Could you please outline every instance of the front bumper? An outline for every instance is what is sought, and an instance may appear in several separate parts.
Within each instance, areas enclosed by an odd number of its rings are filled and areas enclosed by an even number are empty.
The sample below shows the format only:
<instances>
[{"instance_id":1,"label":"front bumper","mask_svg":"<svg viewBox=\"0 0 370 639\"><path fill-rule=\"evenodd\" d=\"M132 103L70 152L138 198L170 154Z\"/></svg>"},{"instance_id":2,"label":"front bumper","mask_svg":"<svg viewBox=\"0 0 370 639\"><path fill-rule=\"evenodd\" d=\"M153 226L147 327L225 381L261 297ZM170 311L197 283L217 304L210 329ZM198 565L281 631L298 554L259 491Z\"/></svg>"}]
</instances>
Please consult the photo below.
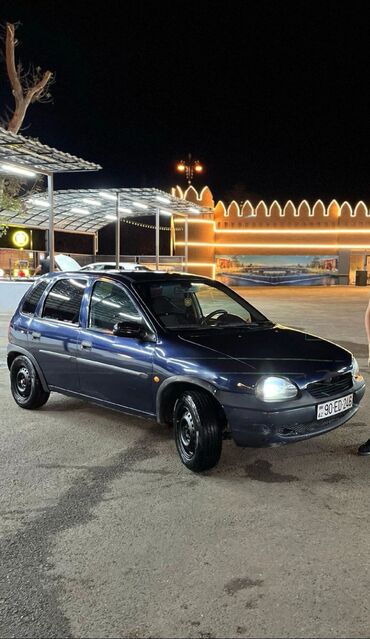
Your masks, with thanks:
<instances>
[{"instance_id":1,"label":"front bumper","mask_svg":"<svg viewBox=\"0 0 370 639\"><path fill-rule=\"evenodd\" d=\"M346 391L345 395L353 393L353 407L349 410L327 419L320 420L316 419L317 404L338 399L341 395L331 397L326 400L316 400L307 393L299 400L287 402L282 405L268 405L257 402L254 398L248 402L248 397L242 399L230 393L222 393L219 398L224 408L233 439L237 445L245 447L267 447L302 441L328 432L347 422L357 411L365 390L365 384L361 383ZM231 395L235 397L231 404Z\"/></svg>"}]
</instances>

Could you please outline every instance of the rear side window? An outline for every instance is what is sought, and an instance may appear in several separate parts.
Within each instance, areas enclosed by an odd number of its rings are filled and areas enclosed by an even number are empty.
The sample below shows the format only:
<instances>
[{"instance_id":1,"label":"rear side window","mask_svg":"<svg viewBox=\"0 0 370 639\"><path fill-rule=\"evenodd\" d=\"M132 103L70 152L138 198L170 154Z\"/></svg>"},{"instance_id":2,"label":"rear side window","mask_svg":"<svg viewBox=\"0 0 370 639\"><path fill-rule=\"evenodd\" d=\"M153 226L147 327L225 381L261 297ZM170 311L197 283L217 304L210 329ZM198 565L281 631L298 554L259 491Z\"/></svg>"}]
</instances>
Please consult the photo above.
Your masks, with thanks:
<instances>
[{"instance_id":1,"label":"rear side window","mask_svg":"<svg viewBox=\"0 0 370 639\"><path fill-rule=\"evenodd\" d=\"M28 293L23 303L22 308L22 312L28 314L34 314L39 301L50 281L51 280L44 280L37 283L36 286L32 287Z\"/></svg>"},{"instance_id":2,"label":"rear side window","mask_svg":"<svg viewBox=\"0 0 370 639\"><path fill-rule=\"evenodd\" d=\"M71 278L59 280L53 287L46 298L43 311L42 317L69 323L78 324L82 298L86 284L85 280Z\"/></svg>"}]
</instances>

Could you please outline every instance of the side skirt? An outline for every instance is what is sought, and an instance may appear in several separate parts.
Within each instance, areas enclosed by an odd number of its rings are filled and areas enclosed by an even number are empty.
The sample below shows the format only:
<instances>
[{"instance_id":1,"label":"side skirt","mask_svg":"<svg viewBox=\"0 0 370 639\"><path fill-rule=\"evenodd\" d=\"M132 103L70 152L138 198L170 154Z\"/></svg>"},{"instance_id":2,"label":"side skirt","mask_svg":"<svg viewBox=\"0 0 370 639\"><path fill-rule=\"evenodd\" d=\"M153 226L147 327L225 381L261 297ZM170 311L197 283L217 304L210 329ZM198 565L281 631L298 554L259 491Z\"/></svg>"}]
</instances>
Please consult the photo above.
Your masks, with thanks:
<instances>
[{"instance_id":1,"label":"side skirt","mask_svg":"<svg viewBox=\"0 0 370 639\"><path fill-rule=\"evenodd\" d=\"M111 409L119 412L136 416L152 420L156 420L156 414L143 411L124 406L104 400L99 399L85 394L68 390L55 386L49 385L50 391L52 391L64 395L87 401L91 403Z\"/></svg>"}]
</instances>

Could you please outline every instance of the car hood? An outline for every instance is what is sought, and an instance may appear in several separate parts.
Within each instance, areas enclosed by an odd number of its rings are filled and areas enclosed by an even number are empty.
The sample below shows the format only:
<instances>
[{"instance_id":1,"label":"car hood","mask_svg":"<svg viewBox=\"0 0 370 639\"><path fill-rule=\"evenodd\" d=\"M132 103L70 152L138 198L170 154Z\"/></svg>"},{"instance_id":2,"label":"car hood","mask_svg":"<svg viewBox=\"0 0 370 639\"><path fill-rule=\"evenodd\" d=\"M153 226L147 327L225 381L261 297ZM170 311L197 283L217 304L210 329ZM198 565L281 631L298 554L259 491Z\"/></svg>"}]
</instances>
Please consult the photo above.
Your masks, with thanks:
<instances>
[{"instance_id":1,"label":"car hood","mask_svg":"<svg viewBox=\"0 0 370 639\"><path fill-rule=\"evenodd\" d=\"M189 333L184 333L179 336L182 341L194 347L194 359L213 359L213 367L218 362L217 367L240 372L256 373L303 374L309 374L322 371L341 371L351 365L352 354L338 345L310 334L281 325L273 325L269 327L250 328L241 330L229 329Z\"/></svg>"},{"instance_id":2,"label":"car hood","mask_svg":"<svg viewBox=\"0 0 370 639\"><path fill-rule=\"evenodd\" d=\"M79 263L71 257L67 255L59 254L60 255L55 255L55 262L61 271L71 271L80 270L81 267Z\"/></svg>"}]
</instances>

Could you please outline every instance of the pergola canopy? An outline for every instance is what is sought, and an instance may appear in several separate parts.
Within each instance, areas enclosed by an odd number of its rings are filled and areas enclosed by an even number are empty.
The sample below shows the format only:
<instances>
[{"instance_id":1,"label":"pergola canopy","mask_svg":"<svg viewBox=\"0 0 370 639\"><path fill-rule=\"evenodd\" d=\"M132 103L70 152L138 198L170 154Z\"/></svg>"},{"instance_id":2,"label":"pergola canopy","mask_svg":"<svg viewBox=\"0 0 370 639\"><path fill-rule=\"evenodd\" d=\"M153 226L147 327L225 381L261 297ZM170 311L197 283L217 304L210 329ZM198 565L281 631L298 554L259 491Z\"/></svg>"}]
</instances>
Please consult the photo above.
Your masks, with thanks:
<instances>
[{"instance_id":1,"label":"pergola canopy","mask_svg":"<svg viewBox=\"0 0 370 639\"><path fill-rule=\"evenodd\" d=\"M21 135L12 133L0 127L0 164L4 163L13 165L47 175L57 173L95 171L102 169L100 165L87 161L67 153L58 150L41 143L37 140L26 138Z\"/></svg>"},{"instance_id":2,"label":"pergola canopy","mask_svg":"<svg viewBox=\"0 0 370 639\"><path fill-rule=\"evenodd\" d=\"M174 214L185 216L185 260L187 264L188 240L188 227L187 220L189 215L197 215L210 210L154 188L83 189L54 191L54 173L79 172L100 170L100 166L52 148L37 141L7 131L0 127L0 173L18 173L32 177L38 173L47 176L48 188L47 193L24 196L20 210L5 212L7 223L48 229L48 250L50 258L50 271L54 269L54 230L75 232L94 233L111 221L116 221L115 245L116 265L119 269L120 251L120 221L122 217L133 217L139 215L155 215L156 268L159 268L159 221L161 213L170 216Z\"/></svg>"},{"instance_id":3,"label":"pergola canopy","mask_svg":"<svg viewBox=\"0 0 370 639\"><path fill-rule=\"evenodd\" d=\"M117 211L117 194L119 198L119 209L120 217L132 217L146 215L154 215L158 212L169 216L173 214L195 216L205 212L210 212L208 208L198 206L156 188L124 188L120 189L85 189L55 190L53 198L54 220L54 229L59 230L93 233L116 219ZM46 193L26 197L23 202L22 211L6 211L7 224L22 225L35 228L48 228L49 220L49 204Z\"/></svg>"}]
</instances>

